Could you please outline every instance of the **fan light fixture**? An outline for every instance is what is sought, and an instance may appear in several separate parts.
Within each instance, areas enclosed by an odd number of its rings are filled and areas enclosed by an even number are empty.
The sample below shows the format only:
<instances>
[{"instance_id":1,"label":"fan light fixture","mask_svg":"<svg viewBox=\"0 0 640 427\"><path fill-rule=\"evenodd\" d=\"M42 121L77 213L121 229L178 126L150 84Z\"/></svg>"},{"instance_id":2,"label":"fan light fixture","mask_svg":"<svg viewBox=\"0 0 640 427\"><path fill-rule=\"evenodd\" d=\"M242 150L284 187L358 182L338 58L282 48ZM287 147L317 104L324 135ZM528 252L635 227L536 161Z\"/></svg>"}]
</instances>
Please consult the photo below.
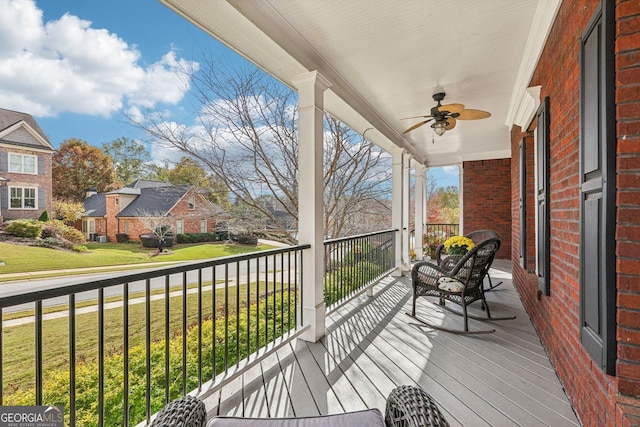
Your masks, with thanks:
<instances>
[{"instance_id":1,"label":"fan light fixture","mask_svg":"<svg viewBox=\"0 0 640 427\"><path fill-rule=\"evenodd\" d=\"M455 103L444 105L441 104L445 96L444 91L433 94L433 98L438 104L430 109L430 114L404 118L407 119L425 119L408 128L402 133L406 134L432 121L431 127L438 136L442 136L447 131L455 128L458 120L475 120L488 118L492 115L486 111L471 109L466 109L464 105Z\"/></svg>"},{"instance_id":2,"label":"fan light fixture","mask_svg":"<svg viewBox=\"0 0 640 427\"><path fill-rule=\"evenodd\" d=\"M435 132L438 136L441 136L446 132L448 123L446 121L442 121L440 122L436 122L431 125Z\"/></svg>"}]
</instances>

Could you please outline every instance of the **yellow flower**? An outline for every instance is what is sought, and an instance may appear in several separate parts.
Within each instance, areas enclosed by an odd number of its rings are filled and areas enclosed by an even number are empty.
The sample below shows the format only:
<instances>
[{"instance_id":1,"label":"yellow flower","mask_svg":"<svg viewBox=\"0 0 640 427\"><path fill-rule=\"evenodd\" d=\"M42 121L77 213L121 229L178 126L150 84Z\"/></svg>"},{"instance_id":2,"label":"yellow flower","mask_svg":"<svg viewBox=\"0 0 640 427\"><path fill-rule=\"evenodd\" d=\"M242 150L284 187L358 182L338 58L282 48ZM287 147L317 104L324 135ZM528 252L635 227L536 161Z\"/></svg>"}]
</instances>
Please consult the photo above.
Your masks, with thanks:
<instances>
[{"instance_id":1,"label":"yellow flower","mask_svg":"<svg viewBox=\"0 0 640 427\"><path fill-rule=\"evenodd\" d=\"M448 254L460 255L464 254L470 250L475 246L472 240L466 237L457 235L451 237L444 242L445 249L446 249Z\"/></svg>"}]
</instances>

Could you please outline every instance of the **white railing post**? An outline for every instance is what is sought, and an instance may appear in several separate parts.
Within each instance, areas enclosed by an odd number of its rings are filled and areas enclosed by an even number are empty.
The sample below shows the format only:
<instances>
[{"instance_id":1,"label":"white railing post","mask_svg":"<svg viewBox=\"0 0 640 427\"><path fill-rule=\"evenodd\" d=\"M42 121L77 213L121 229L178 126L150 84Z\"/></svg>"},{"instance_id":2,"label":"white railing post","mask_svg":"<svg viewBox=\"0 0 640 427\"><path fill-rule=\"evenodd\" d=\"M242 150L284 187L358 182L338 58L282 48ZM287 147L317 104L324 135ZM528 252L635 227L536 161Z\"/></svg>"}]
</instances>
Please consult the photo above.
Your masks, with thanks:
<instances>
[{"instance_id":1,"label":"white railing post","mask_svg":"<svg viewBox=\"0 0 640 427\"><path fill-rule=\"evenodd\" d=\"M316 70L297 76L292 80L298 90L298 101L299 123L298 133L299 149L299 195L298 244L310 244L312 248L303 252L302 294L301 309L304 323L311 326L303 335L303 339L313 342L317 341L325 335L324 271L325 265L323 235L323 214L324 210L323 193L323 93L331 85Z\"/></svg>"}]
</instances>

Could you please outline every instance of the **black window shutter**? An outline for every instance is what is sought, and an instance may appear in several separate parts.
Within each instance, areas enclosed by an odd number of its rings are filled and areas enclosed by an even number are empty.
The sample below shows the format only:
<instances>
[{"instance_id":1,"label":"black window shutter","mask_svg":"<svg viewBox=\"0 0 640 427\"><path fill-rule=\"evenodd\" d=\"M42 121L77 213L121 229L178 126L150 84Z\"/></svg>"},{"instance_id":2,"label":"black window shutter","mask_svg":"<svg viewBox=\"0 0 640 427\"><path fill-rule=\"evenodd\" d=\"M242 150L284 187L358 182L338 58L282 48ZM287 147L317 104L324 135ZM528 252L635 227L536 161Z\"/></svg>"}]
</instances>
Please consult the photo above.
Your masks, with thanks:
<instances>
[{"instance_id":1,"label":"black window shutter","mask_svg":"<svg viewBox=\"0 0 640 427\"><path fill-rule=\"evenodd\" d=\"M549 96L545 98L537 113L537 188L536 192L537 196L537 209L538 219L537 242L537 257L538 285L541 293L548 296L550 295L550 235L549 186L549 144L550 140L549 123Z\"/></svg>"},{"instance_id":2,"label":"black window shutter","mask_svg":"<svg viewBox=\"0 0 640 427\"><path fill-rule=\"evenodd\" d=\"M605 0L597 10L582 36L581 44L580 163L580 192L581 196L580 211L581 215L580 228L580 305L581 341L590 355L610 376L615 373L616 344L615 337L615 318L616 314L615 297L615 234L615 152L614 54L614 32L615 26L613 1Z\"/></svg>"},{"instance_id":3,"label":"black window shutter","mask_svg":"<svg viewBox=\"0 0 640 427\"><path fill-rule=\"evenodd\" d=\"M524 268L526 268L526 247L527 243L526 238L527 233L526 214L526 160L525 156L526 154L525 141L524 139L520 142L519 151L519 177L520 181L519 190L519 204L520 226L520 265Z\"/></svg>"}]
</instances>

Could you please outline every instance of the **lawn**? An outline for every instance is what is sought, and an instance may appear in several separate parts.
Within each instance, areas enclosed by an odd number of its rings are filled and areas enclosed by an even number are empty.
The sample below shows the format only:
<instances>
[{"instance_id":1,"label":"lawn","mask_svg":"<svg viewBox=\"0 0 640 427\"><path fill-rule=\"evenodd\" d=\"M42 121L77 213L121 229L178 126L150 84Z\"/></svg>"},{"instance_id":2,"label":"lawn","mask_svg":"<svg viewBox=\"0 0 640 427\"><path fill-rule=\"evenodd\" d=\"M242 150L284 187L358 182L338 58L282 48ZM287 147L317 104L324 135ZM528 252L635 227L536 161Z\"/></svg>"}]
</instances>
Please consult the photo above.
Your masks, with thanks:
<instances>
[{"instance_id":1,"label":"lawn","mask_svg":"<svg viewBox=\"0 0 640 427\"><path fill-rule=\"evenodd\" d=\"M178 262L190 260L197 260L242 254L249 252L270 249L273 246L261 245L256 247L233 244L204 244L182 245L171 248L168 253L159 255L157 249L151 249L141 248L139 244L95 243L87 244L89 251L82 253L0 242L0 261L6 265L0 265L0 274L47 271L81 268L92 268L108 266L137 264L141 266L157 262Z\"/></svg>"}]
</instances>

